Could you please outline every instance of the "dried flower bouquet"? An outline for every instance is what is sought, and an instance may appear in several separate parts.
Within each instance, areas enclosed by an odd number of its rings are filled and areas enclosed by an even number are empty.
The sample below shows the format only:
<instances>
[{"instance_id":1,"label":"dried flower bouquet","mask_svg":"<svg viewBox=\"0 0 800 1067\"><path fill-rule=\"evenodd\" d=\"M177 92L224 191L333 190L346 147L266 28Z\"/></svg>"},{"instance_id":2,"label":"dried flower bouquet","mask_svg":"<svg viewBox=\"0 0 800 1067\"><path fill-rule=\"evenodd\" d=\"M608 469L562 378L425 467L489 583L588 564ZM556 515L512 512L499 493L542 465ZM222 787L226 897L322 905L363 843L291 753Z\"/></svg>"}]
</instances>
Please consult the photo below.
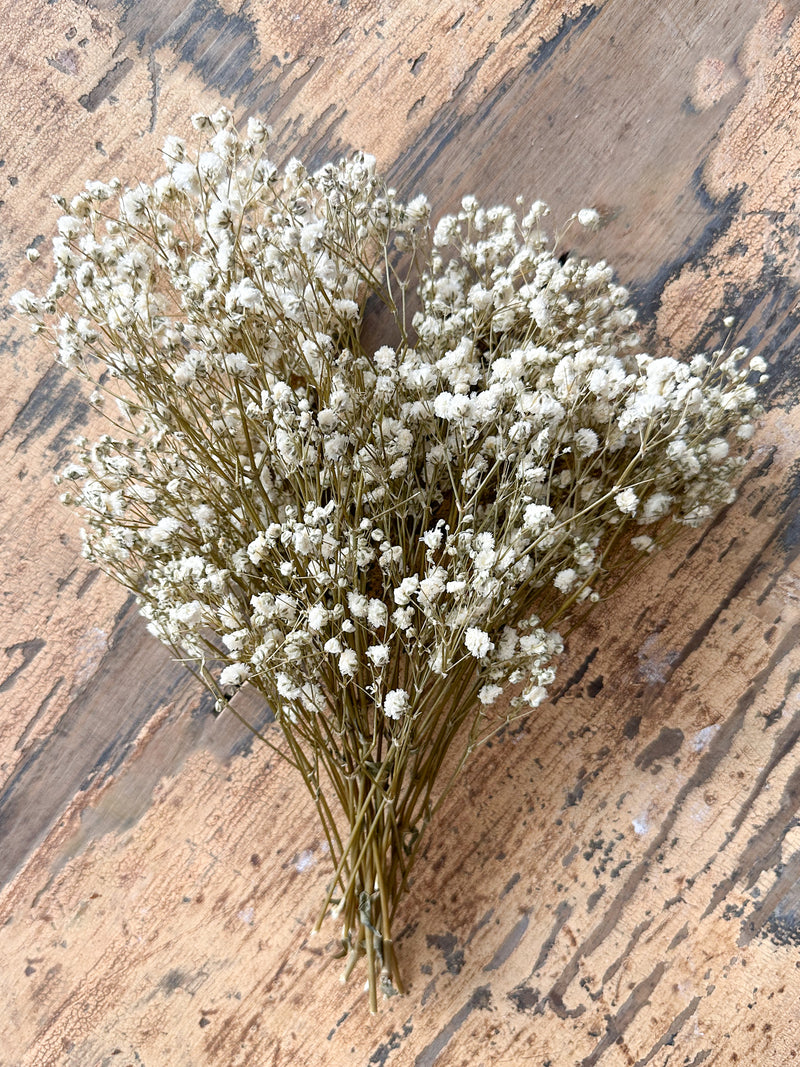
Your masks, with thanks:
<instances>
[{"instance_id":1,"label":"dried flower bouquet","mask_svg":"<svg viewBox=\"0 0 800 1067\"><path fill-rule=\"evenodd\" d=\"M55 274L43 298L23 290L14 303L55 347L58 361L93 382L92 399L115 425L95 443L81 440L65 497L86 515L85 555L134 592L153 632L198 673L223 711L240 685L254 686L272 708L283 735L258 734L298 770L318 810L334 866L319 922L330 909L339 920L347 975L365 957L372 1011L379 992L403 991L391 930L426 828L468 755L500 726L537 708L546 699L565 628L681 524L697 525L734 497L731 483L741 464L728 444L751 437L763 362L738 349L680 361L643 354L633 328L635 315L608 265L560 256L543 226L548 208L538 201L521 217L504 206L486 210L470 197L431 231L425 198L402 204L363 154L310 173L294 158L281 172L267 159L268 130L253 119L241 135L226 110L195 118L197 149L172 136L163 148L167 172L152 184L90 183L63 208L54 245ZM367 344L362 323L381 302L382 344ZM598 215L584 208L569 222L593 227Z\"/></svg>"}]
</instances>

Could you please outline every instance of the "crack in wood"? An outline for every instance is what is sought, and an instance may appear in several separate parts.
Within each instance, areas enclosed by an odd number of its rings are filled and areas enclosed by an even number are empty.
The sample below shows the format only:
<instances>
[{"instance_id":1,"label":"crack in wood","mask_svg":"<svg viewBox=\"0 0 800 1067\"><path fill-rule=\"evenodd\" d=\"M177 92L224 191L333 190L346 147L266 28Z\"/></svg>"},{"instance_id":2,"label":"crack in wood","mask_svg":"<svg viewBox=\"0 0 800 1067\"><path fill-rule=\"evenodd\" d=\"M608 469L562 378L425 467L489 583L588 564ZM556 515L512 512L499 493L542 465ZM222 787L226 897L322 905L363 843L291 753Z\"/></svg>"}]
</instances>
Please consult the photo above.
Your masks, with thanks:
<instances>
[{"instance_id":1,"label":"crack in wood","mask_svg":"<svg viewBox=\"0 0 800 1067\"><path fill-rule=\"evenodd\" d=\"M595 1067L603 1053L611 1046L618 1043L638 1014L649 1002L651 996L668 966L666 962L660 961L649 975L636 986L615 1016L608 1018L607 1031L593 1051L579 1063L579 1067Z\"/></svg>"},{"instance_id":2,"label":"crack in wood","mask_svg":"<svg viewBox=\"0 0 800 1067\"><path fill-rule=\"evenodd\" d=\"M665 1047L674 1046L676 1038L688 1020L694 1016L702 1000L701 996L694 996L687 1005L673 1020L669 1025L665 1033L648 1052L645 1056L637 1060L633 1067L646 1067L660 1050ZM697 1060L698 1065L703 1060Z\"/></svg>"}]
</instances>

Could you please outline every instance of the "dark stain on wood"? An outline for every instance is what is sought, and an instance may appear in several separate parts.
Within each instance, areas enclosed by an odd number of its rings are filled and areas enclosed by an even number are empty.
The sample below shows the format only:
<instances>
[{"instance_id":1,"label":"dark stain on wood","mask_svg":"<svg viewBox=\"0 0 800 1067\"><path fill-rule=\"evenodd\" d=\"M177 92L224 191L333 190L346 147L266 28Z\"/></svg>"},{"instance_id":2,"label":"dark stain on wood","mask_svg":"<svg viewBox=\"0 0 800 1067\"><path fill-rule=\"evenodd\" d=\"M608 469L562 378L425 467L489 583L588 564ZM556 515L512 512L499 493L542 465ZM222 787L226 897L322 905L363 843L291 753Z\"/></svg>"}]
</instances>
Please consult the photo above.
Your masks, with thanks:
<instances>
[{"instance_id":1,"label":"dark stain on wood","mask_svg":"<svg viewBox=\"0 0 800 1067\"><path fill-rule=\"evenodd\" d=\"M779 807L760 829L751 837L737 861L731 875L720 882L703 914L703 918L714 912L738 881L742 881L747 889L752 888L765 870L779 868L782 841L792 826L800 806L800 767L796 767L790 775L784 788Z\"/></svg>"},{"instance_id":2,"label":"dark stain on wood","mask_svg":"<svg viewBox=\"0 0 800 1067\"><path fill-rule=\"evenodd\" d=\"M403 190L415 189L425 175L429 184L437 184L438 174L447 174L449 162L452 167L449 149L455 146L461 149L466 131L492 127L491 113L500 102L511 103L505 97L512 84L525 87L525 95L529 97L538 77L545 72L555 56L577 35L587 30L599 13L599 8L588 4L577 18L563 18L559 32L547 41L537 41L527 64L515 78L504 81L483 100L475 113L469 114L458 108L458 99L466 95L485 61L485 55L476 60L466 72L453 97L453 104L442 108L430 124L423 138L400 155L390 173L392 180ZM448 174L447 185L453 185L453 177L464 178L461 167ZM520 117L527 114L527 108L522 107ZM510 104L508 111L513 114L514 105ZM509 121L507 113L503 121Z\"/></svg>"},{"instance_id":3,"label":"dark stain on wood","mask_svg":"<svg viewBox=\"0 0 800 1067\"><path fill-rule=\"evenodd\" d=\"M53 699L64 682L63 676L58 676L47 693L36 709L16 744L14 749L24 752L28 739L43 718ZM0 820L3 818L0 813Z\"/></svg>"},{"instance_id":4,"label":"dark stain on wood","mask_svg":"<svg viewBox=\"0 0 800 1067\"><path fill-rule=\"evenodd\" d=\"M48 451L60 453L68 448L80 428L85 425L90 409L80 382L66 372L63 367L53 363L44 373L17 414L1 440L7 435L19 438L13 452L25 452L31 439L40 439L50 431L55 431L47 445Z\"/></svg>"},{"instance_id":5,"label":"dark stain on wood","mask_svg":"<svg viewBox=\"0 0 800 1067\"><path fill-rule=\"evenodd\" d=\"M127 56L121 59L110 68L90 92L79 97L79 103L89 112L94 112L114 91L133 66L135 61Z\"/></svg>"},{"instance_id":6,"label":"dark stain on wood","mask_svg":"<svg viewBox=\"0 0 800 1067\"><path fill-rule=\"evenodd\" d=\"M433 1067L434 1062L448 1043L461 1028L472 1013L477 1010L488 1010L491 1005L491 990L489 986L482 986L475 989L467 1001L451 1018L438 1034L435 1039L418 1054L414 1061L414 1067Z\"/></svg>"},{"instance_id":7,"label":"dark stain on wood","mask_svg":"<svg viewBox=\"0 0 800 1067\"><path fill-rule=\"evenodd\" d=\"M513 1003L517 1012L523 1013L535 1009L538 1003L540 994L538 989L525 985L521 985L512 990L507 996L509 1000Z\"/></svg>"},{"instance_id":8,"label":"dark stain on wood","mask_svg":"<svg viewBox=\"0 0 800 1067\"><path fill-rule=\"evenodd\" d=\"M5 654L7 658L16 658L18 653L23 661L15 667L11 671L0 684L0 693L6 692L15 685L19 675L23 672L45 646L45 641L40 638L32 638L32 639L14 644L5 648Z\"/></svg>"},{"instance_id":9,"label":"dark stain on wood","mask_svg":"<svg viewBox=\"0 0 800 1067\"><path fill-rule=\"evenodd\" d=\"M667 285L679 275L687 263L702 262L739 214L742 193L742 189L733 189L721 202L717 202L704 190L702 173L704 164L700 164L693 173L689 185L703 214L707 219L701 231L696 235L688 246L646 280L639 280L632 287L634 302L644 321L650 321L658 311L662 294ZM698 347L704 347L704 337L702 331L698 335ZM713 329L719 329L719 323L714 323L707 330L706 339Z\"/></svg>"},{"instance_id":10,"label":"dark stain on wood","mask_svg":"<svg viewBox=\"0 0 800 1067\"><path fill-rule=\"evenodd\" d=\"M592 1053L581 1061L579 1067L595 1067L603 1053L613 1045L619 1043L630 1025L639 1013L649 1002L650 998L668 965L661 960L647 978L638 984L613 1018L609 1018L607 1031Z\"/></svg>"},{"instance_id":11,"label":"dark stain on wood","mask_svg":"<svg viewBox=\"0 0 800 1067\"><path fill-rule=\"evenodd\" d=\"M655 1056L661 1049L675 1046L677 1039L686 1023L694 1016L702 1001L701 996L694 996L686 1006L672 1021L668 1026L665 1033L645 1055L636 1061L633 1067L645 1067L652 1062ZM694 1060L695 1064L700 1064L707 1058L708 1052L699 1054L703 1058Z\"/></svg>"},{"instance_id":12,"label":"dark stain on wood","mask_svg":"<svg viewBox=\"0 0 800 1067\"><path fill-rule=\"evenodd\" d=\"M115 626L113 640L105 654L103 666L71 701L64 711L55 730L32 748L17 767L0 794L0 836L4 844L0 859L0 887L11 878L34 847L40 842L71 797L86 787L95 775L120 763L136 735L158 706L167 701L179 685L186 685L186 673L165 654L161 657L161 669L153 671L151 639L142 633L138 612L131 597ZM116 700L110 703L104 682L106 669L125 679ZM105 725L103 731L97 732L89 726L100 717ZM148 663L148 669L142 670L143 661Z\"/></svg>"},{"instance_id":13,"label":"dark stain on wood","mask_svg":"<svg viewBox=\"0 0 800 1067\"><path fill-rule=\"evenodd\" d=\"M556 704L571 690L580 684L599 651L599 646L595 646L586 656L560 689L554 693L550 701L552 705Z\"/></svg>"},{"instance_id":14,"label":"dark stain on wood","mask_svg":"<svg viewBox=\"0 0 800 1067\"><path fill-rule=\"evenodd\" d=\"M509 932L490 961L483 967L484 973L500 969L508 960L517 949L528 929L530 918L529 914L524 914Z\"/></svg>"},{"instance_id":15,"label":"dark stain on wood","mask_svg":"<svg viewBox=\"0 0 800 1067\"><path fill-rule=\"evenodd\" d=\"M684 737L683 731L679 728L662 727L658 737L649 744L635 757L634 765L641 770L648 770L659 760L673 756L679 751L683 743Z\"/></svg>"},{"instance_id":16,"label":"dark stain on wood","mask_svg":"<svg viewBox=\"0 0 800 1067\"><path fill-rule=\"evenodd\" d=\"M554 921L549 933L543 941L537 958L534 963L529 977L532 977L543 968L558 936L569 919L573 909L569 902L565 900L561 900L556 907Z\"/></svg>"},{"instance_id":17,"label":"dark stain on wood","mask_svg":"<svg viewBox=\"0 0 800 1067\"><path fill-rule=\"evenodd\" d=\"M413 1032L413 1025L410 1020L403 1025L402 1030L394 1030L390 1035L387 1041L380 1044L373 1053L368 1062L369 1065L376 1065L376 1067L385 1067L391 1054L399 1050L402 1046L404 1041Z\"/></svg>"}]
</instances>

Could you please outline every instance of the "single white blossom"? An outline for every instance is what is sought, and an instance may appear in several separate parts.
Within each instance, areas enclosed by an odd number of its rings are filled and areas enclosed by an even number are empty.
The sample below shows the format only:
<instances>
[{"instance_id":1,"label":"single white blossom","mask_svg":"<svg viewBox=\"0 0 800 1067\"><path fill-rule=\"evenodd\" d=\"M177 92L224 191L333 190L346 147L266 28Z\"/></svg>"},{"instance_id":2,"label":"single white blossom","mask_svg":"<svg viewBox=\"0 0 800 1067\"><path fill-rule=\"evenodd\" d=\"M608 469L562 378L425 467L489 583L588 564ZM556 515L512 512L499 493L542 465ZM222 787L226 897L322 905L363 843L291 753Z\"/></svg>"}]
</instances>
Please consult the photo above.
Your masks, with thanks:
<instances>
[{"instance_id":1,"label":"single white blossom","mask_svg":"<svg viewBox=\"0 0 800 1067\"><path fill-rule=\"evenodd\" d=\"M614 499L616 504L620 511L626 514L634 514L638 506L639 502L638 496L632 488L627 488L615 494Z\"/></svg>"},{"instance_id":2,"label":"single white blossom","mask_svg":"<svg viewBox=\"0 0 800 1067\"><path fill-rule=\"evenodd\" d=\"M250 669L249 665L242 663L232 663L225 667L221 672L219 682L222 687L226 687L230 686L235 687L241 686L250 676Z\"/></svg>"},{"instance_id":3,"label":"single white blossom","mask_svg":"<svg viewBox=\"0 0 800 1067\"><path fill-rule=\"evenodd\" d=\"M585 208L578 211L577 216L578 222L583 226L589 228L595 228L599 225L600 219L599 213L595 209Z\"/></svg>"},{"instance_id":4,"label":"single white blossom","mask_svg":"<svg viewBox=\"0 0 800 1067\"><path fill-rule=\"evenodd\" d=\"M482 659L486 657L491 650L495 647L488 634L484 631L477 627L470 627L466 630L464 638L465 644L469 652L477 659Z\"/></svg>"},{"instance_id":5,"label":"single white blossom","mask_svg":"<svg viewBox=\"0 0 800 1067\"><path fill-rule=\"evenodd\" d=\"M339 670L343 676L348 677L357 673L358 669L358 657L356 652L351 649L345 649L339 656L338 662Z\"/></svg>"},{"instance_id":6,"label":"single white blossom","mask_svg":"<svg viewBox=\"0 0 800 1067\"><path fill-rule=\"evenodd\" d=\"M556 574L553 583L558 590L563 593L567 593L573 588L578 576L576 571L572 568L564 568Z\"/></svg>"},{"instance_id":7,"label":"single white blossom","mask_svg":"<svg viewBox=\"0 0 800 1067\"><path fill-rule=\"evenodd\" d=\"M406 714L410 707L410 701L409 694L403 689L395 689L388 692L384 697L383 706L384 713L387 718L399 720Z\"/></svg>"},{"instance_id":8,"label":"single white blossom","mask_svg":"<svg viewBox=\"0 0 800 1067\"><path fill-rule=\"evenodd\" d=\"M379 644L368 647L366 651L366 655L376 667L381 667L387 664L390 658L390 649L388 645L384 644Z\"/></svg>"}]
</instances>

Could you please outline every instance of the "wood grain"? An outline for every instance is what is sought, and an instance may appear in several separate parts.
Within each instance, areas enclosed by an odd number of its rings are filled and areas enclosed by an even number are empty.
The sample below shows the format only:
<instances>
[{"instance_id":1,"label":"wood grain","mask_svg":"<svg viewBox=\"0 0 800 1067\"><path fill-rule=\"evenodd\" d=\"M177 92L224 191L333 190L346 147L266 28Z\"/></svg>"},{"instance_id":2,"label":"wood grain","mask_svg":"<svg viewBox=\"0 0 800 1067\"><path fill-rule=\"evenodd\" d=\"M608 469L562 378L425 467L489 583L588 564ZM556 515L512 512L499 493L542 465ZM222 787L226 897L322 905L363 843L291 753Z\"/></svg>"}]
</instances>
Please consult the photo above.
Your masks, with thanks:
<instances>
[{"instance_id":1,"label":"wood grain","mask_svg":"<svg viewBox=\"0 0 800 1067\"><path fill-rule=\"evenodd\" d=\"M230 719L213 720L203 696L148 635L125 596L82 562L73 518L60 509L52 483L75 435L98 428L78 389L8 316L2 327L3 614L0 620L0 945L2 950L0 1067L345 1065L617 1067L788 1064L800 1057L800 602L797 374L800 153L800 4L752 0L456 3L187 0L1 0L6 36L1 65L0 290L4 299L32 278L22 251L51 233L57 213L47 194L75 190L89 177L149 175L165 133L184 130L189 113L226 101L242 116L257 111L275 126L279 158L297 154L314 162L356 146L371 150L404 194L425 190L441 212L470 192L493 202L542 196L561 217L587 203L599 207L606 224L575 248L611 261L641 310L649 342L663 350L691 351L718 337L723 314L735 314L738 336L772 363L768 406L737 501L711 525L679 542L570 638L552 701L481 751L441 812L406 904L399 950L411 991L371 1019L359 981L340 985L331 925L310 934L331 868L301 784Z\"/></svg>"}]
</instances>

